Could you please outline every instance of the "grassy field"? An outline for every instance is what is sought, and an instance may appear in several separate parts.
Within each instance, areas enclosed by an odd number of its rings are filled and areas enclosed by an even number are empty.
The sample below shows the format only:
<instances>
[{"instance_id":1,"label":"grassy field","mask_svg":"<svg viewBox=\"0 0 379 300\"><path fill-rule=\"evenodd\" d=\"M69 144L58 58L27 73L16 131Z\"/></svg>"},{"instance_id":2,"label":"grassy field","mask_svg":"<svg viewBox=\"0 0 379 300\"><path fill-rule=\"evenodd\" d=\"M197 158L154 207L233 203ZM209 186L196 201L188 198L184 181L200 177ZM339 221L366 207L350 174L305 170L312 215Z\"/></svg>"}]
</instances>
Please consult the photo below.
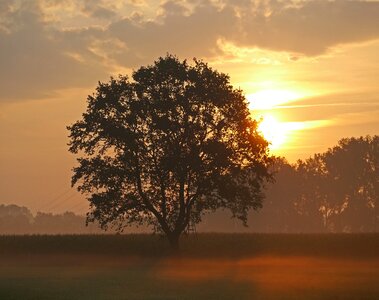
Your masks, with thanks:
<instances>
[{"instance_id":1,"label":"grassy field","mask_svg":"<svg viewBox=\"0 0 379 300\"><path fill-rule=\"evenodd\" d=\"M200 234L196 236L184 237L181 242L182 250L180 255L172 256L165 240L157 236L147 235L50 236L0 236L0 299L379 299L379 234L343 235L277 235L255 234Z\"/></svg>"}]
</instances>

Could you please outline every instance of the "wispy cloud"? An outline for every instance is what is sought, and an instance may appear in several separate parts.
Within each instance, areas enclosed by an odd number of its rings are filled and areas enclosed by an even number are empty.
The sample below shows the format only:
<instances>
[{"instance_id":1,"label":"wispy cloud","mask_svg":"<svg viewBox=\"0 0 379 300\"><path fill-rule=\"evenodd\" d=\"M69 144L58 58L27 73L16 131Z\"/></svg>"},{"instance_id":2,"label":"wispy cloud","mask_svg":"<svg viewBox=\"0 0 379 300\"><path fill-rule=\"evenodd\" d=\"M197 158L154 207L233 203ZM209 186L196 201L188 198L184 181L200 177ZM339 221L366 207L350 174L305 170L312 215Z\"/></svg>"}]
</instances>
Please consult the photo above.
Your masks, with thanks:
<instances>
[{"instance_id":1,"label":"wispy cloud","mask_svg":"<svg viewBox=\"0 0 379 300\"><path fill-rule=\"evenodd\" d=\"M273 109L287 109L306 108L316 108L325 107L354 106L364 106L379 107L379 101L378 103L366 102L355 103L351 103L345 102L347 103L326 103L312 104L292 105L278 105L272 108Z\"/></svg>"}]
</instances>

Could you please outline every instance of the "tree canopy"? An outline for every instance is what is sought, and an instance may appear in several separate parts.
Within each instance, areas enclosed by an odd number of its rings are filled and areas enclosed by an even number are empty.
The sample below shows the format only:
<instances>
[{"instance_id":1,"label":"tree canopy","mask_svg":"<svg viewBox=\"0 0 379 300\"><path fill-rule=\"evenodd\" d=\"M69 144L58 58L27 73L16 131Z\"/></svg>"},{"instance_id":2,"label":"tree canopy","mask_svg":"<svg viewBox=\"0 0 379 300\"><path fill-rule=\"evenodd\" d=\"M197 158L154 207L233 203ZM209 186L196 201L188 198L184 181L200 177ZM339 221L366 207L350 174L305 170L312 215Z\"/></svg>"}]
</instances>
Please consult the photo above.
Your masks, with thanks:
<instances>
[{"instance_id":1,"label":"tree canopy","mask_svg":"<svg viewBox=\"0 0 379 300\"><path fill-rule=\"evenodd\" d=\"M173 246L177 246L179 237L190 222L200 222L202 214L223 207L231 210L233 215L246 223L248 210L261 208L263 195L261 191L262 184L270 175L267 168L268 160L268 143L257 130L257 122L251 118L248 104L242 91L231 86L229 76L214 70L205 63L195 59L192 65L169 54L151 64L134 71L130 80L126 75L111 79L106 83L99 82L95 93L87 98L87 109L80 120L68 127L70 133L69 151L80 155L72 180L87 197L90 203L90 211L87 216L89 221L98 220L105 229L109 224L121 227L134 223L152 225L155 229L165 233Z\"/></svg>"},{"instance_id":2,"label":"tree canopy","mask_svg":"<svg viewBox=\"0 0 379 300\"><path fill-rule=\"evenodd\" d=\"M356 138L346 138L339 140L338 145L328 149L325 153L316 155L303 163L304 168L303 174L308 174L313 173L312 179L308 175L308 181L312 184L316 203L318 203L320 213L322 214L325 228L333 230L362 231L367 231L376 230L379 214L378 206L379 188L379 136L367 136ZM344 223L350 223L344 227ZM348 222L343 220L348 218Z\"/></svg>"},{"instance_id":3,"label":"tree canopy","mask_svg":"<svg viewBox=\"0 0 379 300\"><path fill-rule=\"evenodd\" d=\"M318 153L305 160L300 160L295 164L291 165L282 159L274 159L275 183L267 185L265 205L263 210L252 221L253 228L259 231L272 232L377 232L379 228L379 136L354 137L341 139L337 145L322 153Z\"/></svg>"}]
</instances>

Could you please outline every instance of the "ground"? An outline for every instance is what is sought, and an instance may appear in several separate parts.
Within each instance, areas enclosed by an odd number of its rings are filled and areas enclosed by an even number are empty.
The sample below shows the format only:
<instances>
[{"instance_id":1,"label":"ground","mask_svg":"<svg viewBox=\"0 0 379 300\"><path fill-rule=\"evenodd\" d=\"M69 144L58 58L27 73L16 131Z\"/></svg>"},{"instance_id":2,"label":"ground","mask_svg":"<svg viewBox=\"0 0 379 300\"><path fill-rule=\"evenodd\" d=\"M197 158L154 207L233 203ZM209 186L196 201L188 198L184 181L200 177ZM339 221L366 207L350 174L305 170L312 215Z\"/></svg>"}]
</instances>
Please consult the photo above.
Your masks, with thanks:
<instances>
[{"instance_id":1,"label":"ground","mask_svg":"<svg viewBox=\"0 0 379 300\"><path fill-rule=\"evenodd\" d=\"M172 256L166 241L162 238L150 235L66 236L0 236L0 299L379 299L379 234L307 235L229 234L200 234L192 237L184 237L181 242L181 254Z\"/></svg>"}]
</instances>

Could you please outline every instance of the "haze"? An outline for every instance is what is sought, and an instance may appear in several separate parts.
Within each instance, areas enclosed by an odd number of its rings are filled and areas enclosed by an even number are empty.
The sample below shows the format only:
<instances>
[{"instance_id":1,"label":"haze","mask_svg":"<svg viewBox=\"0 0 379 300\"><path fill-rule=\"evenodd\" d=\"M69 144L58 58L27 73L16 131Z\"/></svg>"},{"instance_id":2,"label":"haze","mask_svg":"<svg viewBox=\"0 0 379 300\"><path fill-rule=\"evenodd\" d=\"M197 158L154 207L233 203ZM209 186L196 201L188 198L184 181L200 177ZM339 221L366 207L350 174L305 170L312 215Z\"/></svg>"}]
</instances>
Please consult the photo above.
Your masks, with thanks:
<instances>
[{"instance_id":1,"label":"haze","mask_svg":"<svg viewBox=\"0 0 379 300\"><path fill-rule=\"evenodd\" d=\"M203 59L220 72L228 73L234 86L245 91L255 118L263 117L261 131L272 143L272 153L285 157L291 162L325 151L343 137L378 134L379 124L379 1L371 1L145 1L141 0L119 1L62 1L44 0L32 1L2 0L0 6L0 204L15 204L29 207L33 211L62 212L68 210L82 213L87 210L87 204L83 197L70 188L71 169L75 163L75 158L67 152L67 133L66 126L79 119L85 108L86 96L94 91L98 81L107 81L111 75L126 74L168 52L190 60L194 57Z\"/></svg>"}]
</instances>

